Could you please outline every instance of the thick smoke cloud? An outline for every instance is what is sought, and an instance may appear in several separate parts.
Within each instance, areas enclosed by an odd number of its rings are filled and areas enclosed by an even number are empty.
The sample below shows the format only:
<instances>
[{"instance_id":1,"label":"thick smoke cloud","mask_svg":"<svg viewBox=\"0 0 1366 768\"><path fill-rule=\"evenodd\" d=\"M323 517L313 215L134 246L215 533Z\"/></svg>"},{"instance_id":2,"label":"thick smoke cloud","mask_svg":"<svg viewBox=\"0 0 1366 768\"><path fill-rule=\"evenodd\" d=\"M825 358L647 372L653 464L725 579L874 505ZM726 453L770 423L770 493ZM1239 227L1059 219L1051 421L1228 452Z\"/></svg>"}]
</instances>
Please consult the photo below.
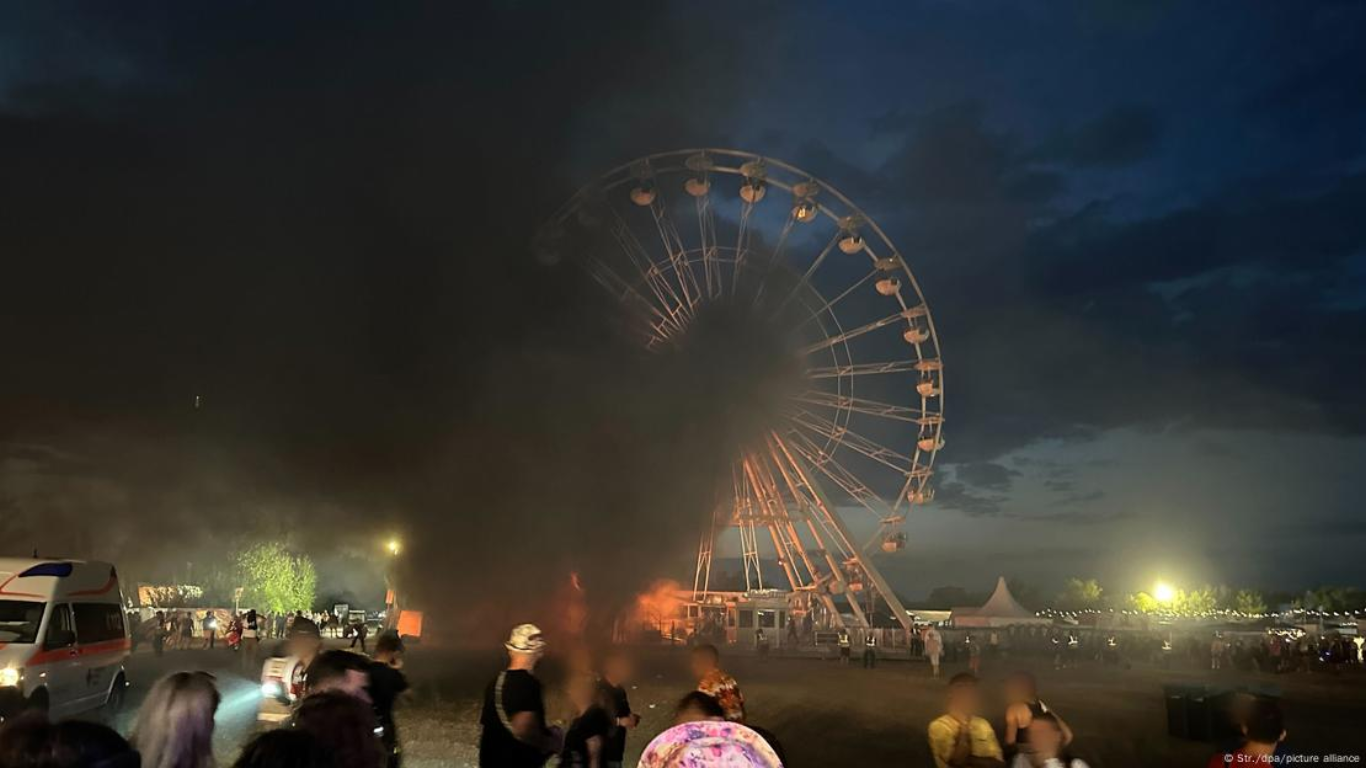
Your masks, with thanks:
<instances>
[{"instance_id":1,"label":"thick smoke cloud","mask_svg":"<svg viewBox=\"0 0 1366 768\"><path fill-rule=\"evenodd\" d=\"M726 73L740 49L713 29L719 50L696 66L660 72L637 63L685 56L696 28L639 4L597 10L462 7L458 10L204 9L140 19L29 9L29 40L81 40L55 77L35 44L26 68L5 84L0 120L7 295L0 316L9 365L0 385L0 472L6 539L46 551L113 558L147 579L184 573L184 563L221 556L237 535L283 536L309 551L361 563L392 530L408 543L400 574L414 602L453 624L472 618L551 621L544 602L577 570L601 613L652 578L684 569L715 498L714 472L723 458L708 403L618 341L616 309L569 264L547 268L529 255L532 232L588 173L677 137L710 138L678 103L705 89L713 104L707 120L723 118L742 84ZM610 110L623 93L654 112L659 130L609 146L574 132L581 109Z\"/></svg>"},{"instance_id":2,"label":"thick smoke cloud","mask_svg":"<svg viewBox=\"0 0 1366 768\"><path fill-rule=\"evenodd\" d=\"M411 544L404 565L424 595L516 606L524 593L552 594L577 567L593 596L629 591L641 571L688 574L692 516L706 508L709 431L683 389L618 341L612 307L567 264L544 268L525 249L539 222L578 185L629 157L681 146L740 146L794 162L846 191L890 233L923 284L946 348L948 415L938 498L911 527L912 551L885 570L910 592L994 570L1111 567L1132 579L1175 545L1224 541L1232 555L1208 555L1211 573L1276 560L1318 574L1351 557L1352 461L1363 452L1363 185L1362 7L1255 4L1231 27L1220 9L1195 4L1129 11L909 3L853 15L837 4L568 6L523 4L435 9L242 8L139 9L10 3L0 24L0 528L7 549L103 555L153 579L222 553L237 533L290 537L328 562L325 580L377 584L376 542L396 530ZM1315 520L1300 557L1266 549L1260 538L1294 508Z\"/></svg>"}]
</instances>

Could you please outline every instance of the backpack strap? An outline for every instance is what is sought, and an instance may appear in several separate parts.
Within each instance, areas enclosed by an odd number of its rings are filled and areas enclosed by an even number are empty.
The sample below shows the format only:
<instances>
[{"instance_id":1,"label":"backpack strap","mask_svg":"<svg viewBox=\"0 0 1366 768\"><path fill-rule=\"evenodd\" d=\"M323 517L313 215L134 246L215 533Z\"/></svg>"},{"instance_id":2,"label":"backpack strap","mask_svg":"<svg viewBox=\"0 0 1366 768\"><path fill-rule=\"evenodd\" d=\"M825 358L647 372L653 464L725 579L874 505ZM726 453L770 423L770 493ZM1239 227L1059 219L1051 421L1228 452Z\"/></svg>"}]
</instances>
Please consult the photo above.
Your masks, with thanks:
<instances>
[{"instance_id":1,"label":"backpack strap","mask_svg":"<svg viewBox=\"0 0 1366 768\"><path fill-rule=\"evenodd\" d=\"M501 723L511 734L515 734L512 724L505 710L503 699L503 690L506 677L506 670L500 672L496 680L494 688L494 703L495 709Z\"/></svg>"}]
</instances>

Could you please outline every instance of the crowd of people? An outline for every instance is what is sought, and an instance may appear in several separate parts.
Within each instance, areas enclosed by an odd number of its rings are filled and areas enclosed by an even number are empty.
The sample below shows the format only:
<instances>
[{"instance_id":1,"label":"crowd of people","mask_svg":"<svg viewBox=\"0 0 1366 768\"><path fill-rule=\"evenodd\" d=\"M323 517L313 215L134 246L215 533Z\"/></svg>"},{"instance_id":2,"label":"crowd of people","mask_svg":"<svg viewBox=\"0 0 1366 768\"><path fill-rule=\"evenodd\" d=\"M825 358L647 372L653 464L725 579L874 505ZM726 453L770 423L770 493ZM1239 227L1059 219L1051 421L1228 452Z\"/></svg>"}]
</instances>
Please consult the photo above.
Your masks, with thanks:
<instances>
[{"instance_id":1,"label":"crowd of people","mask_svg":"<svg viewBox=\"0 0 1366 768\"><path fill-rule=\"evenodd\" d=\"M255 737L240 753L235 768L400 768L402 752L393 714L396 699L409 687L402 672L404 645L394 632L380 635L372 657L345 650L323 650L321 632L315 622L300 615L291 618L286 644L279 651L294 656L306 648L307 662L287 718ZM0 767L18 768L213 768L214 717L222 700L215 675L203 672L175 672L153 684L140 708L128 740L109 727L91 722L51 722L43 712L29 712L0 725Z\"/></svg>"},{"instance_id":2,"label":"crowd of people","mask_svg":"<svg viewBox=\"0 0 1366 768\"><path fill-rule=\"evenodd\" d=\"M1251 640L1240 637L1229 638L1222 633L1215 633L1209 645L1209 663L1212 670L1228 668L1250 671L1277 673L1325 671L1331 673L1340 673L1345 667L1362 665L1361 645L1353 638L1340 635L1322 635L1316 638L1308 635L1271 634ZM1203 648L1187 646L1187 654L1198 659Z\"/></svg>"},{"instance_id":3,"label":"crowd of people","mask_svg":"<svg viewBox=\"0 0 1366 768\"><path fill-rule=\"evenodd\" d=\"M1335 672L1364 663L1360 639L1331 632L1315 636L1300 632L1231 632L1204 630L1110 630L1092 627L1020 627L942 630L926 625L912 633L907 651L911 658L925 658L937 672L941 663L967 663L971 671L979 672L983 663L1000 659L1027 658L1048 660L1058 670L1088 661L1112 665L1143 663L1166 667L1182 666L1215 670L1232 669L1267 673L1312 672ZM848 656L842 634L839 641L841 656Z\"/></svg>"},{"instance_id":4,"label":"crowd of people","mask_svg":"<svg viewBox=\"0 0 1366 768\"><path fill-rule=\"evenodd\" d=\"M287 660L275 694L263 693L261 723L266 729L242 750L234 765L243 768L310 768L324 765L345 768L400 768L403 753L393 712L396 701L409 685L402 671L404 646L395 633L380 634L371 657L348 649L326 650L319 624L301 614L286 617L279 655ZM565 768L620 768L640 718L628 696L635 673L631 659L616 649L597 659L585 647L570 651L563 689L571 715L559 726L547 716L545 689L536 671L548 644L538 627L525 623L514 628L504 644L508 664L487 684L480 713L479 765L488 768L538 768L554 757ZM41 713L27 713L0 726L0 768L212 768L214 717L221 700L216 678L207 672L177 672L158 681L147 694L129 738L93 722L51 722ZM983 654L1004 659L1008 648L1023 649L1027 643L1003 643L996 634L961 639L970 669L948 678L944 713L927 724L926 739L936 768L1087 768L1071 751L1074 734L1067 722L1041 699L1034 676L1020 671L1006 676L1002 690L1006 703L1000 733L983 714L979 666ZM698 642L688 650L689 670L695 683L674 704L671 725L643 747L637 768L781 768L785 750L773 733L752 722L739 681L725 670L717 646ZM1235 714L1243 738L1212 758L1210 765L1227 764L1229 755L1275 755L1285 734L1279 706L1273 701L1255 698ZM916 635L917 650L929 659L933 678L939 678L946 642L938 629L927 627ZM1241 652L1255 653L1215 634L1207 651L1214 669ZM1294 659L1298 654L1294 641L1271 637L1262 651L1267 658ZM261 631L262 618L250 611L232 618L238 632ZM1083 645L1056 633L1042 636L1041 649ZM847 664L855 640L843 629L836 640ZM876 664L876 642L864 642L864 667ZM1335 651L1331 638L1325 646L1313 645L1315 655L1330 659ZM158 625L181 627L184 616L157 616ZM279 704L278 717L268 713L271 704Z\"/></svg>"},{"instance_id":5,"label":"crowd of people","mask_svg":"<svg viewBox=\"0 0 1366 768\"><path fill-rule=\"evenodd\" d=\"M623 685L630 677L629 666L616 654L608 655L599 672L588 662L577 662L565 687L574 710L568 728L558 728L547 721L544 691L535 671L546 643L534 625L516 627L506 644L509 665L486 687L481 719L480 765L536 768L558 755L561 765L577 768L618 768L629 731L640 723L632 714ZM1061 715L1042 700L1034 676L1018 671L1005 677L1002 691L1006 703L1000 733L982 713L981 681L976 673L983 655L1005 659L1006 643L988 633L982 639L962 638L969 669L947 680L945 713L928 724L925 732L935 768L1087 768L1087 762L1072 753L1073 731ZM739 682L723 669L716 645L696 643L688 651L695 686L674 705L672 727L655 736L644 748L638 768L738 766L765 768L783 765L783 748L773 734L751 722ZM1216 754L1210 765L1237 761L1251 763L1278 750L1285 735L1280 707L1275 700L1252 697L1230 717L1240 738ZM938 679L945 642L937 628L926 627L917 636L921 652L932 662L932 676ZM1042 634L1039 651L1068 655L1054 648L1083 648L1082 640L1062 634ZM848 664L855 642L847 631L836 636L843 663ZM875 666L875 643L865 644L865 667ZM1100 657L1117 645L1100 640Z\"/></svg>"},{"instance_id":6,"label":"crowd of people","mask_svg":"<svg viewBox=\"0 0 1366 768\"><path fill-rule=\"evenodd\" d=\"M1040 697L1034 676L1018 671L1006 677L1003 688L1007 703L1003 718L1004 731L1000 740L991 723L981 715L980 681L974 673L962 672L949 679L946 712L930 723L926 733L936 768L1040 768L1087 768L1087 763L1070 753L1074 736L1073 731L1057 712L1049 708ZM1269 757L1279 754L1286 735L1281 708L1275 699L1245 695L1244 700L1227 713L1237 735L1233 743L1225 744L1209 761L1210 768L1231 764L1271 764Z\"/></svg>"},{"instance_id":7,"label":"crowd of people","mask_svg":"<svg viewBox=\"0 0 1366 768\"><path fill-rule=\"evenodd\" d=\"M587 651L575 653L565 688L574 715L565 728L548 722L544 690L535 670L547 647L538 627L528 624L515 627L505 645L509 663L486 687L480 722L479 765L483 768L538 768L557 755L560 765L569 768L621 768L629 732L638 726L641 718L632 709L626 689L634 670L629 660L618 652L609 653L598 666ZM782 749L774 735L748 721L744 697L737 680L722 669L718 648L705 642L691 648L688 660L697 685L680 698L674 708L673 726L653 738L645 747L637 768L700 768L704 766L753 766L757 768L780 768Z\"/></svg>"}]
</instances>

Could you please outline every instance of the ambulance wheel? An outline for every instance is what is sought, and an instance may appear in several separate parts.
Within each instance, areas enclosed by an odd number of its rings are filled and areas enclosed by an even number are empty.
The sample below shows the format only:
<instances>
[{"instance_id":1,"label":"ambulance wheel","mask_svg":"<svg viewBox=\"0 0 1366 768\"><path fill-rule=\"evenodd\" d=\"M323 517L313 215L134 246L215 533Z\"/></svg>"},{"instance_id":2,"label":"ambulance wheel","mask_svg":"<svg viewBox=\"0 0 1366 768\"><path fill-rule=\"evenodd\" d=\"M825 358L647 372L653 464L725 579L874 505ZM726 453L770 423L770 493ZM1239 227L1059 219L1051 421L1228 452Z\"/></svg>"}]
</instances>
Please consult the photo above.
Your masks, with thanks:
<instances>
[{"instance_id":1,"label":"ambulance wheel","mask_svg":"<svg viewBox=\"0 0 1366 768\"><path fill-rule=\"evenodd\" d=\"M105 705L106 711L111 714L116 714L122 711L126 702L127 694L128 684L124 675L121 672L115 679L107 698Z\"/></svg>"}]
</instances>

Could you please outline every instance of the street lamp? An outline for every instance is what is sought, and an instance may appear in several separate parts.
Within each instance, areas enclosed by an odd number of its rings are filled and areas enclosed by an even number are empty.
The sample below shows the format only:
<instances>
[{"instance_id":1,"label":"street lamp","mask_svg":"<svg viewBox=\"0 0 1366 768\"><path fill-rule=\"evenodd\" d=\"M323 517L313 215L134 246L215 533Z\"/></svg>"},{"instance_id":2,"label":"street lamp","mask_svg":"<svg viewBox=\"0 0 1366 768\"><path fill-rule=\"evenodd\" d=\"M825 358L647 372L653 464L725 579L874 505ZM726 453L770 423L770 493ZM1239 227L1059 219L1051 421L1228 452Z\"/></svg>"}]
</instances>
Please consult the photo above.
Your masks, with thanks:
<instances>
[{"instance_id":1,"label":"street lamp","mask_svg":"<svg viewBox=\"0 0 1366 768\"><path fill-rule=\"evenodd\" d=\"M386 598L385 629L390 630L396 630L399 614L395 574L396 563L393 562L401 552L402 547L400 541L396 536L386 542L386 549L390 557L390 562L385 570Z\"/></svg>"},{"instance_id":2,"label":"street lamp","mask_svg":"<svg viewBox=\"0 0 1366 768\"><path fill-rule=\"evenodd\" d=\"M1163 582L1159 582L1154 586L1153 596L1159 603L1168 604L1174 600L1175 596L1175 590L1170 584Z\"/></svg>"}]
</instances>

